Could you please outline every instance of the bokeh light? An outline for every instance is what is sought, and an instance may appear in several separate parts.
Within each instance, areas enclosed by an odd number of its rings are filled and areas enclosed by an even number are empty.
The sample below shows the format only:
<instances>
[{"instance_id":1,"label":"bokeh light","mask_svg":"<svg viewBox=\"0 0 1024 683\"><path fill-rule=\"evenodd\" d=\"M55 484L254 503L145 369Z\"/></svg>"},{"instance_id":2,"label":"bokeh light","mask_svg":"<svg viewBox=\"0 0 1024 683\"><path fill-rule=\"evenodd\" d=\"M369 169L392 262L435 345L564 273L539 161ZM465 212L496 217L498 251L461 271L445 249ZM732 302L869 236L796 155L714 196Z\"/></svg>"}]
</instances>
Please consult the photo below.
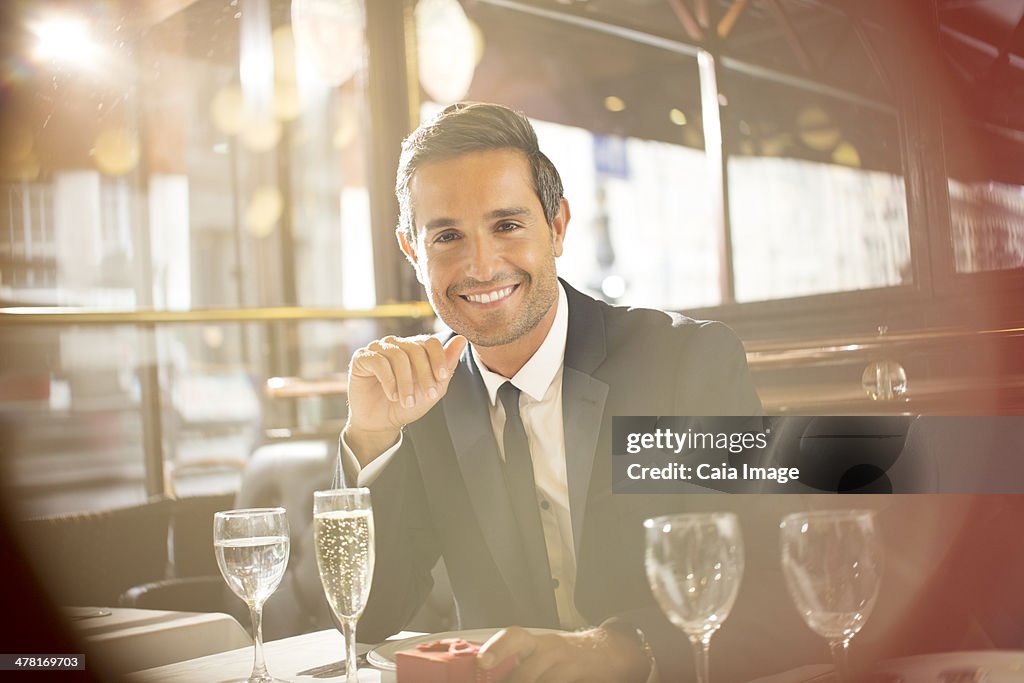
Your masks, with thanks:
<instances>
[{"instance_id":1,"label":"bokeh light","mask_svg":"<svg viewBox=\"0 0 1024 683\"><path fill-rule=\"evenodd\" d=\"M140 156L140 148L138 136L129 130L122 128L105 128L98 135L92 151L93 160L97 168L105 174L115 176L123 175L133 170L138 163Z\"/></svg>"},{"instance_id":2,"label":"bokeh light","mask_svg":"<svg viewBox=\"0 0 1024 683\"><path fill-rule=\"evenodd\" d=\"M283 208L283 200L280 190L275 186L264 186L255 190L248 204L246 211L246 222L251 233L257 237L265 237L271 234L282 214Z\"/></svg>"}]
</instances>

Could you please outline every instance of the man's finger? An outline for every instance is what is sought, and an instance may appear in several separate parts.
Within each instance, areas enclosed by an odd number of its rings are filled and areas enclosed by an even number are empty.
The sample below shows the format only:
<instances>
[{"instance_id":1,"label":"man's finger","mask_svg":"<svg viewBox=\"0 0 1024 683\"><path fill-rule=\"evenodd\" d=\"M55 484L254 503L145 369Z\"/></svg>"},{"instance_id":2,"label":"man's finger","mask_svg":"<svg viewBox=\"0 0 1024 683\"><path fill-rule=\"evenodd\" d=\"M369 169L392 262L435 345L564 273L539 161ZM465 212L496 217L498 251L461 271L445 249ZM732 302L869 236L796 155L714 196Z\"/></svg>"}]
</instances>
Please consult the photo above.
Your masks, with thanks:
<instances>
[{"instance_id":1,"label":"man's finger","mask_svg":"<svg viewBox=\"0 0 1024 683\"><path fill-rule=\"evenodd\" d=\"M468 340L461 335L454 335L447 343L444 347L444 353L445 363L444 367L447 374L446 379L450 378L458 365L459 359L468 344Z\"/></svg>"},{"instance_id":2,"label":"man's finger","mask_svg":"<svg viewBox=\"0 0 1024 683\"><path fill-rule=\"evenodd\" d=\"M397 385L398 399L405 408L412 408L415 402L415 386L411 364L407 353L394 342L381 344L381 353L389 362L394 373Z\"/></svg>"},{"instance_id":3,"label":"man's finger","mask_svg":"<svg viewBox=\"0 0 1024 683\"><path fill-rule=\"evenodd\" d=\"M398 401L397 384L391 365L386 358L376 351L368 349L361 349L355 353L350 365L350 371L354 377L376 378L388 399L392 401Z\"/></svg>"},{"instance_id":4,"label":"man's finger","mask_svg":"<svg viewBox=\"0 0 1024 683\"><path fill-rule=\"evenodd\" d=\"M429 337L423 342L423 347L429 359L432 373L436 383L443 385L448 375L444 348L440 340L435 337Z\"/></svg>"},{"instance_id":5,"label":"man's finger","mask_svg":"<svg viewBox=\"0 0 1024 683\"><path fill-rule=\"evenodd\" d=\"M409 341L403 340L395 344L405 353L409 362L413 381L416 389L433 402L439 397L429 355L424 340L417 340Z\"/></svg>"},{"instance_id":6,"label":"man's finger","mask_svg":"<svg viewBox=\"0 0 1024 683\"><path fill-rule=\"evenodd\" d=\"M509 627L498 632L484 643L478 654L478 661L482 669L491 669L509 657L515 657L521 662L533 654L537 644L537 638L521 627Z\"/></svg>"},{"instance_id":7,"label":"man's finger","mask_svg":"<svg viewBox=\"0 0 1024 683\"><path fill-rule=\"evenodd\" d=\"M374 353L366 359L367 367L376 378L385 393L391 401L396 402L399 400L399 396L397 380L390 362L382 355L378 353Z\"/></svg>"}]
</instances>

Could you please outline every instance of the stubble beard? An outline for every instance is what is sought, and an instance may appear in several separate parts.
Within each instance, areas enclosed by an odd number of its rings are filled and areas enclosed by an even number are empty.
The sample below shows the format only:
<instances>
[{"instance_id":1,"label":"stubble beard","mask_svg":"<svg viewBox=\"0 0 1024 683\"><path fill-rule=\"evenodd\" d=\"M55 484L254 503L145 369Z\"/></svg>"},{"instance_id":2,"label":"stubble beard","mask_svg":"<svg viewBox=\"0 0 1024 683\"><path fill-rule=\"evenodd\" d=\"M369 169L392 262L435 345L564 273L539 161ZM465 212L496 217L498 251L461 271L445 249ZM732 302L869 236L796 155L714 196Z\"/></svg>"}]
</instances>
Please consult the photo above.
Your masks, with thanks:
<instances>
[{"instance_id":1,"label":"stubble beard","mask_svg":"<svg viewBox=\"0 0 1024 683\"><path fill-rule=\"evenodd\" d=\"M458 309L467 303L455 293L463 283L457 283L444 292L431 289L428 293L431 305L444 323L455 332L467 338L469 342L479 347L494 347L513 343L533 331L540 323L557 300L557 278L553 257L550 264L535 277L526 271L518 270L511 274L500 275L486 284L498 286L504 281L517 282L526 298L514 311L496 311L484 313L471 322ZM512 296L521 295L518 290Z\"/></svg>"}]
</instances>

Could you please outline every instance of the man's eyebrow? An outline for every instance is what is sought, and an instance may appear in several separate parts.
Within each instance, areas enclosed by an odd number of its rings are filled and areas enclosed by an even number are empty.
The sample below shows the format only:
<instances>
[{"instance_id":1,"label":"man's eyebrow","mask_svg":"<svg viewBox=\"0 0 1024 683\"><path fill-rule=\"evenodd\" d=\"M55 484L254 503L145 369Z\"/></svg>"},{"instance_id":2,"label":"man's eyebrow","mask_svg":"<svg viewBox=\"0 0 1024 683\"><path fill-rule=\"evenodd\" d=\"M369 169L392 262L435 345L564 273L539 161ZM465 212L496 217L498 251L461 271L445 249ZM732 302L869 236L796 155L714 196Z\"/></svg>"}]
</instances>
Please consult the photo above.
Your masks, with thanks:
<instances>
[{"instance_id":1,"label":"man's eyebrow","mask_svg":"<svg viewBox=\"0 0 1024 683\"><path fill-rule=\"evenodd\" d=\"M523 206L512 206L493 210L485 214L484 218L488 220L492 220L525 216L531 213L530 208ZM426 223L424 227L426 232L446 228L458 226L458 221L454 218L442 216L431 220Z\"/></svg>"},{"instance_id":2,"label":"man's eyebrow","mask_svg":"<svg viewBox=\"0 0 1024 683\"><path fill-rule=\"evenodd\" d=\"M424 226L425 231L428 231L445 228L456 226L458 222L454 218L446 217L441 217L430 220Z\"/></svg>"},{"instance_id":3,"label":"man's eyebrow","mask_svg":"<svg viewBox=\"0 0 1024 683\"><path fill-rule=\"evenodd\" d=\"M529 207L508 207L494 210L485 215L487 219L496 219L517 217L531 214Z\"/></svg>"}]
</instances>

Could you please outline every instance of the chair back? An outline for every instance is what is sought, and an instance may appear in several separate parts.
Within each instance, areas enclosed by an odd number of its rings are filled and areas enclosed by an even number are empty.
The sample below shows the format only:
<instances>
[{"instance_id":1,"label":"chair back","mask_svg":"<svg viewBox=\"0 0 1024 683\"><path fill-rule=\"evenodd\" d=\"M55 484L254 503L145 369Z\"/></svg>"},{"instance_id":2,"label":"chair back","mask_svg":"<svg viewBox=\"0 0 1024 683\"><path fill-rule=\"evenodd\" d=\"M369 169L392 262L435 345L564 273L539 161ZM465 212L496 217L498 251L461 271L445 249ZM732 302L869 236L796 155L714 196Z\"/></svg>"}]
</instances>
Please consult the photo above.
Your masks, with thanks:
<instances>
[{"instance_id":1,"label":"chair back","mask_svg":"<svg viewBox=\"0 0 1024 683\"><path fill-rule=\"evenodd\" d=\"M134 506L108 510L60 515L26 520L14 524L28 558L55 603L66 605L115 605L121 593L132 586L165 578L168 572L168 532L173 505L172 501L161 500Z\"/></svg>"}]
</instances>

